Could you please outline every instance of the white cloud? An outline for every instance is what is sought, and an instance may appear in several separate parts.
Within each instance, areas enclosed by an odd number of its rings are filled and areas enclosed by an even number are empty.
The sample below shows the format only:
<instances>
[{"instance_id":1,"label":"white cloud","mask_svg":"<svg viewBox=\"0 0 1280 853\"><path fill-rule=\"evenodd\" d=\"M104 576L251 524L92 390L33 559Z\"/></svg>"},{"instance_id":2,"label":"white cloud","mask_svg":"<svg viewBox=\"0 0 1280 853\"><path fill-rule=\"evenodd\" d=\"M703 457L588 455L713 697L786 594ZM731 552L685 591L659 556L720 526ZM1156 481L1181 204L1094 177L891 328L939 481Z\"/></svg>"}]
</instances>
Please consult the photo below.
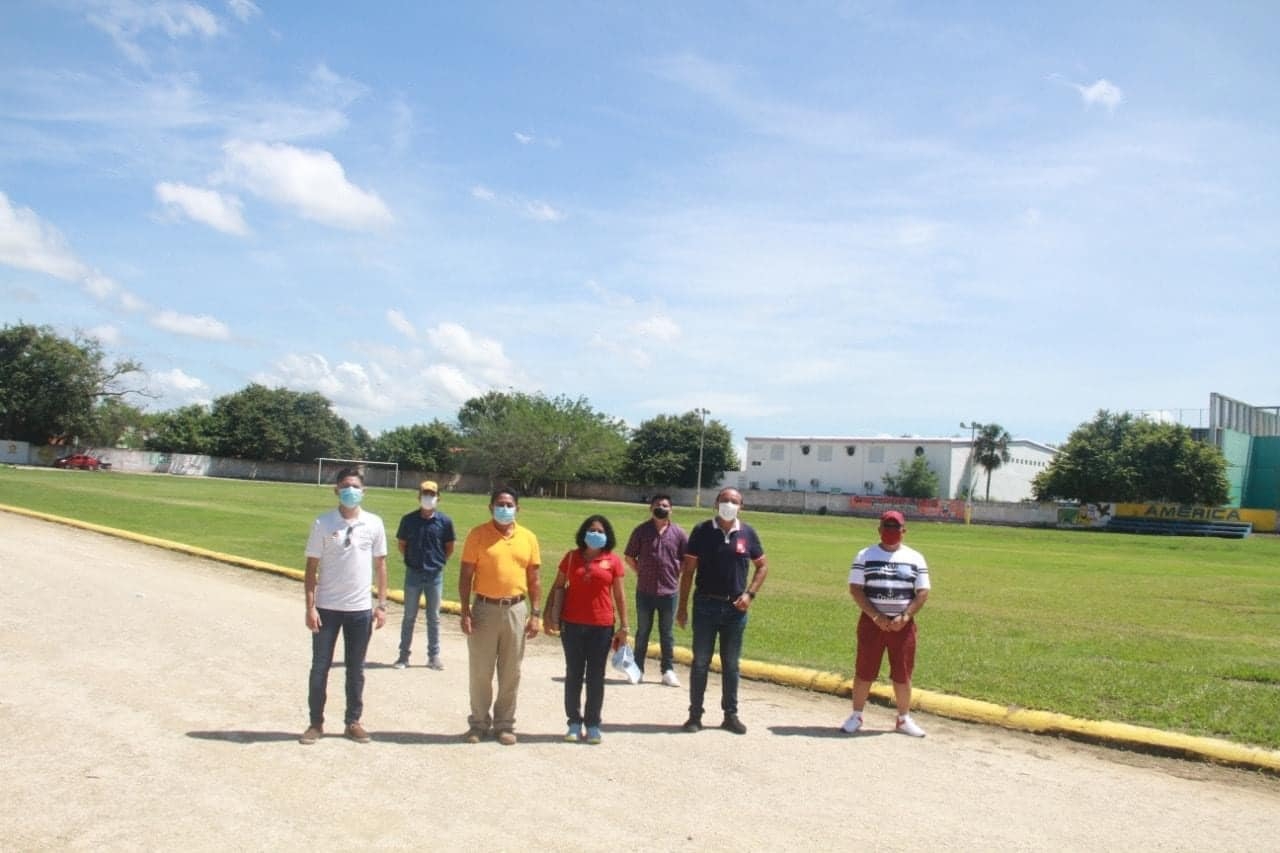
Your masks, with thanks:
<instances>
[{"instance_id":1,"label":"white cloud","mask_svg":"<svg viewBox=\"0 0 1280 853\"><path fill-rule=\"evenodd\" d=\"M86 291L100 301L107 299L116 289L116 284L108 277L92 271L83 281L83 285Z\"/></svg>"},{"instance_id":2,"label":"white cloud","mask_svg":"<svg viewBox=\"0 0 1280 853\"><path fill-rule=\"evenodd\" d=\"M148 57L137 41L151 30L160 30L172 40L194 35L210 38L219 34L220 26L217 17L202 5L184 0L161 0L157 2L139 2L135 0L97 0L90 4L90 10L86 16L89 22L107 34L130 60L143 65Z\"/></svg>"},{"instance_id":3,"label":"white cloud","mask_svg":"<svg viewBox=\"0 0 1280 853\"><path fill-rule=\"evenodd\" d=\"M186 395L198 392L208 391L208 386L203 380L189 375L180 369L174 368L170 370L151 373L150 377L152 384L157 385L162 389L177 392Z\"/></svg>"},{"instance_id":4,"label":"white cloud","mask_svg":"<svg viewBox=\"0 0 1280 853\"><path fill-rule=\"evenodd\" d=\"M75 256L58 230L45 222L31 209L12 206L4 193L0 191L0 263L19 268L42 273L67 281L84 280L91 271Z\"/></svg>"},{"instance_id":5,"label":"white cloud","mask_svg":"<svg viewBox=\"0 0 1280 853\"><path fill-rule=\"evenodd\" d=\"M538 221L555 222L562 220L564 216L563 212L542 201L529 201L524 203L523 209L527 216Z\"/></svg>"},{"instance_id":6,"label":"white cloud","mask_svg":"<svg viewBox=\"0 0 1280 853\"><path fill-rule=\"evenodd\" d=\"M1060 74L1056 73L1049 75L1048 79L1074 89L1078 92L1085 107L1090 108L1095 105L1100 105L1112 113L1124 100L1124 93L1120 88L1104 78L1100 78L1092 84L1086 85L1075 83Z\"/></svg>"},{"instance_id":7,"label":"white cloud","mask_svg":"<svg viewBox=\"0 0 1280 853\"><path fill-rule=\"evenodd\" d=\"M317 352L293 353L276 360L269 371L252 377L263 384L320 392L330 399L342 416L356 423L372 418L382 420L394 412L405 424L421 416L425 408L454 412L463 402L495 388L523 387L523 377L506 356L500 342L474 334L456 323L443 323L417 335L418 340L428 342L431 351L418 347L402 348L384 344L357 343L355 347L364 351L363 358L335 363ZM388 311L388 320L401 312Z\"/></svg>"},{"instance_id":8,"label":"white cloud","mask_svg":"<svg viewBox=\"0 0 1280 853\"><path fill-rule=\"evenodd\" d=\"M122 290L118 295L120 305L126 312L135 313L146 308L146 303L141 299L135 295L127 291Z\"/></svg>"},{"instance_id":9,"label":"white cloud","mask_svg":"<svg viewBox=\"0 0 1280 853\"><path fill-rule=\"evenodd\" d=\"M651 340L663 343L671 343L678 339L681 334L680 326L668 316L660 314L646 318L638 323L636 329L638 338L642 340Z\"/></svg>"},{"instance_id":10,"label":"white cloud","mask_svg":"<svg viewBox=\"0 0 1280 853\"><path fill-rule=\"evenodd\" d=\"M242 22L246 22L252 18L261 14L260 8L251 0L227 0L227 5L234 16Z\"/></svg>"},{"instance_id":11,"label":"white cloud","mask_svg":"<svg viewBox=\"0 0 1280 853\"><path fill-rule=\"evenodd\" d=\"M427 338L436 349L448 360L460 362L466 365L480 367L500 373L505 373L510 367L510 363L503 351L502 342L476 336L457 323L444 322L429 330Z\"/></svg>"},{"instance_id":12,"label":"white cloud","mask_svg":"<svg viewBox=\"0 0 1280 853\"><path fill-rule=\"evenodd\" d=\"M483 202L496 204L505 209L514 210L524 217L545 222L557 222L564 219L565 215L562 211L543 201L526 199L513 195L500 196L492 190L482 185L475 185L470 192L472 197Z\"/></svg>"},{"instance_id":13,"label":"white cloud","mask_svg":"<svg viewBox=\"0 0 1280 853\"><path fill-rule=\"evenodd\" d=\"M416 330L412 324L399 309L389 309L386 314L388 323L392 328L410 340L415 340L417 336Z\"/></svg>"},{"instance_id":14,"label":"white cloud","mask_svg":"<svg viewBox=\"0 0 1280 853\"><path fill-rule=\"evenodd\" d=\"M248 234L248 229L242 215L242 204L238 198L213 190L200 188L178 183L163 182L156 185L155 190L156 197L171 211L185 216L190 219L207 225L221 232L241 236Z\"/></svg>"},{"instance_id":15,"label":"white cloud","mask_svg":"<svg viewBox=\"0 0 1280 853\"><path fill-rule=\"evenodd\" d=\"M515 139L522 145L529 145L534 141L534 137L532 135L519 132L514 132Z\"/></svg>"},{"instance_id":16,"label":"white cloud","mask_svg":"<svg viewBox=\"0 0 1280 853\"><path fill-rule=\"evenodd\" d=\"M368 230L386 226L393 221L392 214L377 194L363 190L349 181L342 166L331 153L321 150L304 149L288 145L234 140L223 146L226 157L226 177L254 194L278 204L292 208L305 218L335 227L352 230Z\"/></svg>"},{"instance_id":17,"label":"white cloud","mask_svg":"<svg viewBox=\"0 0 1280 853\"><path fill-rule=\"evenodd\" d=\"M224 323L208 315L190 315L168 310L163 310L150 317L151 326L176 334L214 341L229 340L231 331Z\"/></svg>"},{"instance_id":18,"label":"white cloud","mask_svg":"<svg viewBox=\"0 0 1280 853\"><path fill-rule=\"evenodd\" d=\"M91 296L100 301L118 291L118 286L111 278L93 269L79 259L66 243L65 239L58 229L47 223L31 209L13 206L5 194L0 191L0 264L45 274L61 280L78 283ZM122 300L127 295L120 290Z\"/></svg>"},{"instance_id":19,"label":"white cloud","mask_svg":"<svg viewBox=\"0 0 1280 853\"><path fill-rule=\"evenodd\" d=\"M1088 86L1074 85L1079 92L1086 107L1090 107L1097 104L1102 106L1113 113L1124 99L1122 90L1105 79L1100 79Z\"/></svg>"},{"instance_id":20,"label":"white cloud","mask_svg":"<svg viewBox=\"0 0 1280 853\"><path fill-rule=\"evenodd\" d=\"M370 90L367 86L351 78L345 77L335 72L323 62L312 69L309 82L313 94L322 100L338 104L345 107L367 94Z\"/></svg>"},{"instance_id":21,"label":"white cloud","mask_svg":"<svg viewBox=\"0 0 1280 853\"><path fill-rule=\"evenodd\" d=\"M120 341L122 336L118 328L108 324L104 324L90 328L85 332L88 336L95 339L105 346L116 346Z\"/></svg>"}]
</instances>

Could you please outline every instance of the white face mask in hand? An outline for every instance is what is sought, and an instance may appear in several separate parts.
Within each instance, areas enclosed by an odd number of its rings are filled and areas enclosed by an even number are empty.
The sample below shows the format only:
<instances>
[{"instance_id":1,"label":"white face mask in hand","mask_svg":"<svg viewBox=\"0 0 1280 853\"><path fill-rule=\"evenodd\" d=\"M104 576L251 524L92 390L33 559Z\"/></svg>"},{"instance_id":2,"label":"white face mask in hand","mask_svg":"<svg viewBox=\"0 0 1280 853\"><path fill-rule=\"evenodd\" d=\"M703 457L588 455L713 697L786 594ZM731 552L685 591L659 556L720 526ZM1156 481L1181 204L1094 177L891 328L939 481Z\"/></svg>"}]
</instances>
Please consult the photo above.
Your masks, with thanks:
<instances>
[{"instance_id":1,"label":"white face mask in hand","mask_svg":"<svg viewBox=\"0 0 1280 853\"><path fill-rule=\"evenodd\" d=\"M718 514L721 519L731 522L735 520L738 514L739 508L738 504L726 501L718 504Z\"/></svg>"}]
</instances>

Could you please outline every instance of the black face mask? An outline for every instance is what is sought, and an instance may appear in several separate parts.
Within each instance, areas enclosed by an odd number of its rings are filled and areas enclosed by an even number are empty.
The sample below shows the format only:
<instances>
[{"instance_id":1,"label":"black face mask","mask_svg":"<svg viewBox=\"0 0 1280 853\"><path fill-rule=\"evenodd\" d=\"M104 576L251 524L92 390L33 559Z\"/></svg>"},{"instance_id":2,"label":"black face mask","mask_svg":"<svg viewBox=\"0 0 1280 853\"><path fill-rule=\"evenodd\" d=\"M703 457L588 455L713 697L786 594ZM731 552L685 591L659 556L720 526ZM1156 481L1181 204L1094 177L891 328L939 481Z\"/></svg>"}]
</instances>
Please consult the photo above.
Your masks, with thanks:
<instances>
[{"instance_id":1,"label":"black face mask","mask_svg":"<svg viewBox=\"0 0 1280 853\"><path fill-rule=\"evenodd\" d=\"M655 507L652 511L653 517L660 519L664 519L668 517L670 513L670 509L663 507Z\"/></svg>"}]
</instances>

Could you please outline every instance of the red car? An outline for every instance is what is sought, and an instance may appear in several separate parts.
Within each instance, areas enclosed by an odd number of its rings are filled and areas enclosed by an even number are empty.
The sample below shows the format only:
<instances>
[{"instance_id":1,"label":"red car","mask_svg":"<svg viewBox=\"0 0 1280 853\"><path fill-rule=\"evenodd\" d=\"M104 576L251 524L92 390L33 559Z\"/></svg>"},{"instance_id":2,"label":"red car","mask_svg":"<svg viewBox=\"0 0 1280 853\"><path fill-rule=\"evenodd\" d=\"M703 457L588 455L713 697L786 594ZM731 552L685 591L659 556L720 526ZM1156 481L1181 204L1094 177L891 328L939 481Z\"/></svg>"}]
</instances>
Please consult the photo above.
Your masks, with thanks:
<instances>
[{"instance_id":1,"label":"red car","mask_svg":"<svg viewBox=\"0 0 1280 853\"><path fill-rule=\"evenodd\" d=\"M110 468L110 463L105 463L96 457L86 454L74 454L58 459L54 462L54 467L60 468L93 470L106 469Z\"/></svg>"}]
</instances>

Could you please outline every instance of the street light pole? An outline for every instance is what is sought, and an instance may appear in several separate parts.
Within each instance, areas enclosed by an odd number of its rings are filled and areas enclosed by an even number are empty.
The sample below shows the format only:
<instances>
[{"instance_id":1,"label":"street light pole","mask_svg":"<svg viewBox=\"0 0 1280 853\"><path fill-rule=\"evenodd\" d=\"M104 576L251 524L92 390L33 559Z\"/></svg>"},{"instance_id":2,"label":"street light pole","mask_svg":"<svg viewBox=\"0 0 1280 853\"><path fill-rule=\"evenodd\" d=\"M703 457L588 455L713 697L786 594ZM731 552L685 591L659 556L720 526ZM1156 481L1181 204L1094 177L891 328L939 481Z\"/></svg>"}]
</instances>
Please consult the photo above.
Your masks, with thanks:
<instances>
[{"instance_id":1,"label":"street light pole","mask_svg":"<svg viewBox=\"0 0 1280 853\"><path fill-rule=\"evenodd\" d=\"M971 430L971 440L967 466L968 470L966 489L966 498L964 516L964 523L968 526L971 522L973 504L972 495L974 480L974 467L976 443L976 431L982 428L982 424L974 421L967 423L961 421L960 428Z\"/></svg>"},{"instance_id":2,"label":"street light pole","mask_svg":"<svg viewBox=\"0 0 1280 853\"><path fill-rule=\"evenodd\" d=\"M700 416L701 424L696 482L695 507L700 509L701 505L701 493L706 424L706 416L710 414L708 409L700 407L694 411Z\"/></svg>"}]
</instances>

